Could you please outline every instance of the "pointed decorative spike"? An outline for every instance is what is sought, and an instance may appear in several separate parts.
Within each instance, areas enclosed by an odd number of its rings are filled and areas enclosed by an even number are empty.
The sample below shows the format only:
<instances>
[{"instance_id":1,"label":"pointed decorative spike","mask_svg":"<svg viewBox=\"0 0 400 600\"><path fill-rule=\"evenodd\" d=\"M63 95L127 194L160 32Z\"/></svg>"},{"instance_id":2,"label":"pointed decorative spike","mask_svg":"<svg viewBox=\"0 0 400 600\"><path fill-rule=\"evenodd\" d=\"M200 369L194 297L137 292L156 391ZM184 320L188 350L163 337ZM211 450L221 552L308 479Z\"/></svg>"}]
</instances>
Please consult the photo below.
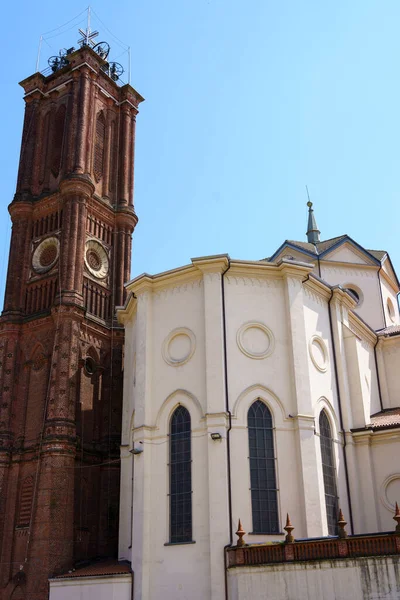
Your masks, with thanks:
<instances>
[{"instance_id":1,"label":"pointed decorative spike","mask_svg":"<svg viewBox=\"0 0 400 600\"><path fill-rule=\"evenodd\" d=\"M339 508L339 515L337 523L339 528L338 533L338 537L341 538L347 538L348 535L346 530L345 527L347 523L344 518L341 508Z\"/></svg>"},{"instance_id":2,"label":"pointed decorative spike","mask_svg":"<svg viewBox=\"0 0 400 600\"><path fill-rule=\"evenodd\" d=\"M393 518L397 523L396 527L395 529L396 533L400 533L400 510L397 502L396 501L395 510L395 514Z\"/></svg>"},{"instance_id":3,"label":"pointed decorative spike","mask_svg":"<svg viewBox=\"0 0 400 600\"><path fill-rule=\"evenodd\" d=\"M245 542L243 538L246 532L244 530L241 523L241 521L239 518L238 525L238 529L236 532L237 537L238 535L237 547L241 547L245 545Z\"/></svg>"},{"instance_id":4,"label":"pointed decorative spike","mask_svg":"<svg viewBox=\"0 0 400 600\"><path fill-rule=\"evenodd\" d=\"M284 528L284 529L287 533L286 537L285 538L286 543L292 543L294 542L294 538L292 534L293 529L294 531L294 527L291 523L291 522L288 512L287 514L286 524Z\"/></svg>"},{"instance_id":5,"label":"pointed decorative spike","mask_svg":"<svg viewBox=\"0 0 400 600\"><path fill-rule=\"evenodd\" d=\"M308 217L307 238L308 243L316 244L320 242L320 233L315 218L313 208L312 209L313 204L310 200L307 202L308 210L309 210Z\"/></svg>"}]
</instances>

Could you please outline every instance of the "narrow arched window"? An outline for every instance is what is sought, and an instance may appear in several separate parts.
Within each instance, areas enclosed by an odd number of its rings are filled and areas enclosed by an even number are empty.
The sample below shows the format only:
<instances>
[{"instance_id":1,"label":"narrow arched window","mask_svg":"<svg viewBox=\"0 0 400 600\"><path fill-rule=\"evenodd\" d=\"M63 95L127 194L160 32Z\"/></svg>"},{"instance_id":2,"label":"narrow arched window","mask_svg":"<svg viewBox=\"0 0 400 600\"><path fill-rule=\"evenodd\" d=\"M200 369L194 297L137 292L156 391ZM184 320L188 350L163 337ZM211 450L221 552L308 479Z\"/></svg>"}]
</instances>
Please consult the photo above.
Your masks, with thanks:
<instances>
[{"instance_id":1,"label":"narrow arched window","mask_svg":"<svg viewBox=\"0 0 400 600\"><path fill-rule=\"evenodd\" d=\"M66 109L65 105L61 105L56 113L54 125L53 135L52 158L52 162L51 169L54 177L58 177L61 168L63 152L64 130L65 123Z\"/></svg>"},{"instance_id":2,"label":"narrow arched window","mask_svg":"<svg viewBox=\"0 0 400 600\"><path fill-rule=\"evenodd\" d=\"M279 532L277 493L272 415L269 409L261 400L257 400L250 407L248 413L248 428L251 496L252 509L253 533L266 534L271 534Z\"/></svg>"},{"instance_id":3,"label":"narrow arched window","mask_svg":"<svg viewBox=\"0 0 400 600\"><path fill-rule=\"evenodd\" d=\"M105 137L105 120L103 112L100 112L96 120L95 144L94 147L94 173L97 182L101 179L103 175L104 159Z\"/></svg>"},{"instance_id":4,"label":"narrow arched window","mask_svg":"<svg viewBox=\"0 0 400 600\"><path fill-rule=\"evenodd\" d=\"M336 481L336 475L334 462L333 441L330 424L326 412L323 410L320 414L319 421L321 454L324 484L325 500L327 517L328 531L329 535L337 535L337 530L338 511L337 509L338 503Z\"/></svg>"},{"instance_id":5,"label":"narrow arched window","mask_svg":"<svg viewBox=\"0 0 400 600\"><path fill-rule=\"evenodd\" d=\"M19 513L18 516L18 527L26 527L30 525L32 507L34 488L34 481L32 476L27 476L22 483L20 493Z\"/></svg>"},{"instance_id":6,"label":"narrow arched window","mask_svg":"<svg viewBox=\"0 0 400 600\"><path fill-rule=\"evenodd\" d=\"M170 543L179 543L192 541L192 498L191 465L191 422L190 415L187 409L182 406L178 406L172 415L170 427Z\"/></svg>"}]
</instances>

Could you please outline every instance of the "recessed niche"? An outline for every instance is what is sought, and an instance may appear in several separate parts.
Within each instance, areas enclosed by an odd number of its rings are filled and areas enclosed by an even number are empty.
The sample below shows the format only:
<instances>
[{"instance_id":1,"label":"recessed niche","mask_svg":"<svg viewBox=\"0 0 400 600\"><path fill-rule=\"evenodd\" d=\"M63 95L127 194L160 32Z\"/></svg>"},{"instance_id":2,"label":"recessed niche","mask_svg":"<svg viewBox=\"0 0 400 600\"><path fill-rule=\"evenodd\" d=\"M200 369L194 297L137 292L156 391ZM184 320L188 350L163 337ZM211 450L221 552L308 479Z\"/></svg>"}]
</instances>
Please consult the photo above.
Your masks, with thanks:
<instances>
[{"instance_id":1,"label":"recessed niche","mask_svg":"<svg viewBox=\"0 0 400 600\"><path fill-rule=\"evenodd\" d=\"M394 306L392 301L389 297L387 300L387 308L389 316L392 322L395 322L395 316L396 318Z\"/></svg>"},{"instance_id":2,"label":"recessed niche","mask_svg":"<svg viewBox=\"0 0 400 600\"><path fill-rule=\"evenodd\" d=\"M381 487L381 492L380 496L382 504L386 507L389 511L394 513L396 503L400 497L400 474L393 474L386 478Z\"/></svg>"},{"instance_id":3,"label":"recessed niche","mask_svg":"<svg viewBox=\"0 0 400 600\"><path fill-rule=\"evenodd\" d=\"M327 370L328 360L328 353L326 345L322 338L314 334L309 343L309 352L312 362L318 371L324 372Z\"/></svg>"},{"instance_id":4,"label":"recessed niche","mask_svg":"<svg viewBox=\"0 0 400 600\"><path fill-rule=\"evenodd\" d=\"M237 333L237 344L242 353L253 359L263 359L269 356L274 351L274 337L270 329L264 324L257 322L250 322L241 326Z\"/></svg>"},{"instance_id":5,"label":"recessed niche","mask_svg":"<svg viewBox=\"0 0 400 600\"><path fill-rule=\"evenodd\" d=\"M164 360L171 366L181 366L190 360L195 350L195 337L193 332L187 328L179 328L172 331L163 342L162 353Z\"/></svg>"}]
</instances>

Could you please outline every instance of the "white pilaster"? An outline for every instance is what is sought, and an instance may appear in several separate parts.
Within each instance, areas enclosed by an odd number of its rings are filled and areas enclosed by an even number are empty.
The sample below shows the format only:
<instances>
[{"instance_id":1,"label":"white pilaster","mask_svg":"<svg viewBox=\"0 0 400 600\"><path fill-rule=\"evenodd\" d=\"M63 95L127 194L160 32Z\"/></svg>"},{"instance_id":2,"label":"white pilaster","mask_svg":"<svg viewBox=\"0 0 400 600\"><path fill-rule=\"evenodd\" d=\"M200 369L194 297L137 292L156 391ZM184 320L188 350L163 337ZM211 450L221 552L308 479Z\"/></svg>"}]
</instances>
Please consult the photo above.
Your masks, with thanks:
<instances>
[{"instance_id":1,"label":"white pilaster","mask_svg":"<svg viewBox=\"0 0 400 600\"><path fill-rule=\"evenodd\" d=\"M142 289L134 291L137 297L136 347L135 403L134 408L135 413L132 446L133 450L142 450L142 452L133 456L133 506L132 529L132 567L134 574L134 594L135 600L147 600L150 596L151 534L151 455L152 451L151 440L151 432L149 427L151 415L151 384L152 350L152 295L144 281Z\"/></svg>"},{"instance_id":2,"label":"white pilaster","mask_svg":"<svg viewBox=\"0 0 400 600\"><path fill-rule=\"evenodd\" d=\"M209 265L206 259L193 263L203 272L204 288L205 346L206 372L206 404L207 408L206 419L208 438L207 450L208 454L208 481L209 493L208 497L209 527L210 587L210 600L219 600L224 597L224 576L225 570L223 548L229 541L228 481L227 472L227 429L229 424L225 404L225 373L224 350L223 318L222 275L228 265L227 257L222 257L220 262L214 261ZM211 433L218 433L222 436L220 440L211 439Z\"/></svg>"},{"instance_id":3,"label":"white pilaster","mask_svg":"<svg viewBox=\"0 0 400 600\"><path fill-rule=\"evenodd\" d=\"M318 476L318 465L319 457L315 434L313 405L312 401L308 357L308 342L306 334L304 308L305 302L302 281L307 273L300 273L291 269L289 265L284 265L282 269L286 286L286 299L287 313L291 343L291 358L293 373L293 392L297 409L297 445L300 461L302 475L301 479L304 502L303 507L303 520L306 537L316 537L322 535L322 511L324 504L323 492Z\"/></svg>"}]
</instances>

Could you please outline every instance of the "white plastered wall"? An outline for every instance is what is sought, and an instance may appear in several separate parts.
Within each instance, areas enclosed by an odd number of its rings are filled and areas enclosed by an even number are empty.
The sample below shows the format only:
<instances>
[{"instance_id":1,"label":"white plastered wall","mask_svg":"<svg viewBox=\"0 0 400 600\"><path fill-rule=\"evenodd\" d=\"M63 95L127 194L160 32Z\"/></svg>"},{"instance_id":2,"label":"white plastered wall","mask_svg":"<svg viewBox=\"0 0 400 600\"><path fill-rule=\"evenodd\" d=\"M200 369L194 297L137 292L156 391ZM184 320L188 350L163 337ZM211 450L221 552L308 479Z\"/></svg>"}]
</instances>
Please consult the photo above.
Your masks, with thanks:
<instances>
[{"instance_id":1,"label":"white plastered wall","mask_svg":"<svg viewBox=\"0 0 400 600\"><path fill-rule=\"evenodd\" d=\"M135 576L135 598L150 600L160 597L220 599L223 588L223 546L229 542L227 491L225 390L223 360L221 272L207 272L204 265L197 279L157 288L152 286L135 290L137 306L125 320L126 332L124 410L121 493L128 497L121 499L120 558L131 558ZM320 411L325 408L332 426L340 503L347 517L348 511L341 433L328 308L329 291L317 282L304 284L308 269L289 265L264 269L276 269L276 276L257 274L254 267L239 265L225 275L225 291L229 407L232 413L231 456L233 527L241 519L246 532L251 532L252 525L247 422L248 407L259 398L267 404L273 416L280 527L289 511L297 538L327 534L318 422ZM189 410L192 422L193 544L169 546L169 509L168 431L171 414L180 402ZM366 374L370 379L370 390L375 389L371 348L365 348L355 335L353 362L347 360L342 321L348 326L348 307L353 306L348 296L339 290L340 299L333 310L333 325L339 336L337 348L345 392L342 399L346 430L353 426L351 406L352 391L348 375L356 368L359 379L361 414L367 419L369 406L375 410L376 392L366 393ZM357 471L372 469L371 452L354 452L350 432L347 447L351 485L357 488L352 500L358 505L362 496L371 492L368 486L359 485ZM192 336L193 351L186 361L175 360L181 333ZM379 529L371 516L372 510L366 505L366 514L360 516L357 531ZM318 347L313 358L310 344L321 339L326 351L326 365L318 369ZM283 538L280 534L272 536L246 534L248 543ZM134 476L133 521L131 525L132 463ZM212 431L221 433L221 441L210 440ZM128 452L133 447L144 451L134 456ZM262 352L268 338L271 351Z\"/></svg>"},{"instance_id":2,"label":"white plastered wall","mask_svg":"<svg viewBox=\"0 0 400 600\"><path fill-rule=\"evenodd\" d=\"M87 577L82 578L50 580L50 589L49 600L71 600L72 597L75 600L131 600L131 588L132 584L131 575L119 575L117 576Z\"/></svg>"},{"instance_id":3,"label":"white plastered wall","mask_svg":"<svg viewBox=\"0 0 400 600\"><path fill-rule=\"evenodd\" d=\"M354 287L356 291L361 290L361 296L360 304L353 309L372 329L377 330L384 327L384 323L379 281L377 273L379 267L368 267L361 264L358 268L357 265L330 264L328 260L321 260L321 278L331 285L340 285L344 287Z\"/></svg>"}]
</instances>

